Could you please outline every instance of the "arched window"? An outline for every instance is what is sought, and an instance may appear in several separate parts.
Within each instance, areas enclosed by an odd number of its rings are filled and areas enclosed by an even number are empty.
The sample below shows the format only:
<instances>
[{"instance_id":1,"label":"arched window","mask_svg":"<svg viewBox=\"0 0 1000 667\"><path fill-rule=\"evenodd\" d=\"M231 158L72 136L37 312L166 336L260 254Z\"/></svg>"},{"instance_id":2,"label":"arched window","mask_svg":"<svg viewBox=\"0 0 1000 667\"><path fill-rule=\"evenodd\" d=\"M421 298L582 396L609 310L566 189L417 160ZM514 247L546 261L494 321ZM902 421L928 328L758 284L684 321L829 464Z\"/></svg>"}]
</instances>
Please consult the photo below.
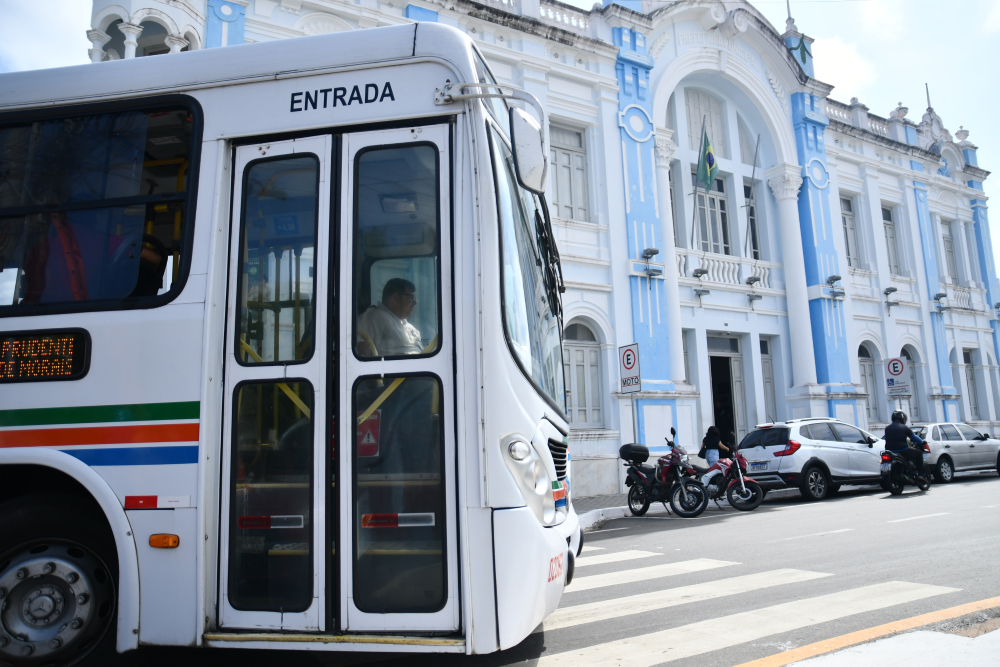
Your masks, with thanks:
<instances>
[{"instance_id":1,"label":"arched window","mask_svg":"<svg viewBox=\"0 0 1000 667\"><path fill-rule=\"evenodd\" d=\"M591 329L580 323L571 323L564 330L564 360L566 376L567 411L570 418L571 426L575 428L603 428L602 393L601 350L597 338Z\"/></svg>"},{"instance_id":2,"label":"arched window","mask_svg":"<svg viewBox=\"0 0 1000 667\"><path fill-rule=\"evenodd\" d=\"M858 351L860 378L863 393L867 394L866 404L867 418L869 422L880 422L879 412L878 387L874 357L866 344L862 344Z\"/></svg>"},{"instance_id":3,"label":"arched window","mask_svg":"<svg viewBox=\"0 0 1000 667\"><path fill-rule=\"evenodd\" d=\"M723 104L720 100L705 92L691 88L685 90L689 144L691 150L700 151L703 136L702 131L703 123L713 146L714 152L718 157L729 158L726 142L726 125Z\"/></svg>"},{"instance_id":4,"label":"arched window","mask_svg":"<svg viewBox=\"0 0 1000 667\"><path fill-rule=\"evenodd\" d=\"M905 346L900 352L900 356L906 360L908 382L911 394L906 406L902 405L903 401L901 401L901 409L907 412L911 422L920 421L919 400L920 395L917 374L916 362L914 357Z\"/></svg>"},{"instance_id":5,"label":"arched window","mask_svg":"<svg viewBox=\"0 0 1000 667\"><path fill-rule=\"evenodd\" d=\"M143 30L137 40L138 45L135 56L140 57L165 54L169 53L170 47L164 42L169 32L161 25L154 21L145 21L140 24Z\"/></svg>"}]
</instances>

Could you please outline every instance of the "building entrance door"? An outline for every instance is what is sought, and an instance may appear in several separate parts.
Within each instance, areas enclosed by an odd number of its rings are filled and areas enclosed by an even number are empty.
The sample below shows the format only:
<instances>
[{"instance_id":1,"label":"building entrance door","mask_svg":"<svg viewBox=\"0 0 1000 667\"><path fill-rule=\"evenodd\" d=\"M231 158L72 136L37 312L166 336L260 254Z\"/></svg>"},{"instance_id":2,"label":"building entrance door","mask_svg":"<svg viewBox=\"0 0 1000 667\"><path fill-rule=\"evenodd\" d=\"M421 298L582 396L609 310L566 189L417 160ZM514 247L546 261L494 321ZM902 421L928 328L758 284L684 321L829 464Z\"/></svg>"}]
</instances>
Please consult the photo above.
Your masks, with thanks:
<instances>
[{"instance_id":1,"label":"building entrance door","mask_svg":"<svg viewBox=\"0 0 1000 667\"><path fill-rule=\"evenodd\" d=\"M707 342L709 353L713 406L713 422L720 430L724 442L736 444L747 434L746 420L745 389L741 352L738 338L708 337Z\"/></svg>"}]
</instances>

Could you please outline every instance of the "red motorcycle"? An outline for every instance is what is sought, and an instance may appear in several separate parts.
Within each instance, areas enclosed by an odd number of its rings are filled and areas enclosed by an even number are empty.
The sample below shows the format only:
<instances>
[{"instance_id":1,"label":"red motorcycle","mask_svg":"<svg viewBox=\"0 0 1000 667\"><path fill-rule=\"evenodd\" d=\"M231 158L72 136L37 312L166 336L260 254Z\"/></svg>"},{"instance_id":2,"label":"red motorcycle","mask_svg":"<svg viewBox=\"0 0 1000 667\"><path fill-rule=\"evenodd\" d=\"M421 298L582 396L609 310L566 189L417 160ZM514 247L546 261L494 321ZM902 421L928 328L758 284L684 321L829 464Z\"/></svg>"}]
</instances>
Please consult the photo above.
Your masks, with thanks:
<instances>
[{"instance_id":1,"label":"red motorcycle","mask_svg":"<svg viewBox=\"0 0 1000 667\"><path fill-rule=\"evenodd\" d=\"M649 455L648 447L635 443L623 445L620 449L620 457L628 462L626 484L629 488L628 503L631 513L636 516L644 515L652 502L669 503L675 514L684 518L691 518L699 515L707 508L708 498L705 488L699 481L688 476L695 474L688 461L688 454L684 449L669 442L671 451L658 459L655 467L644 464ZM671 434L676 434L672 427Z\"/></svg>"},{"instance_id":2,"label":"red motorcycle","mask_svg":"<svg viewBox=\"0 0 1000 667\"><path fill-rule=\"evenodd\" d=\"M700 480L704 486L709 498L718 505L718 500L724 495L731 506L738 510L749 511L758 507L764 499L764 492L759 483L747 476L747 461L742 454L737 451L735 455L736 465L730 458L721 458L709 468L693 465L692 467L701 475Z\"/></svg>"}]
</instances>

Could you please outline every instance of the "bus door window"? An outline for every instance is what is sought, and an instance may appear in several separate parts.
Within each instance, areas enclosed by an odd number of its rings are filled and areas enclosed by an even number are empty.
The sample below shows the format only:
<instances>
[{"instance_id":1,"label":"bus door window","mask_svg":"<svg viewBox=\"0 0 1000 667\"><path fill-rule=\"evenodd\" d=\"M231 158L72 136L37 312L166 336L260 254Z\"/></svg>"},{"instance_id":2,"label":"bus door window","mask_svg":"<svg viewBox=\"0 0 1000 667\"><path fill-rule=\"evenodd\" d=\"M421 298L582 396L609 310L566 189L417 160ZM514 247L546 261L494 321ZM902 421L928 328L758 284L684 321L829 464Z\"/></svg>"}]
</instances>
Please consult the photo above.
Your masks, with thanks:
<instances>
[{"instance_id":1,"label":"bus door window","mask_svg":"<svg viewBox=\"0 0 1000 667\"><path fill-rule=\"evenodd\" d=\"M356 452L354 459L354 508L355 546L353 576L353 598L358 610L371 613L433 612L442 609L447 599L445 544L445 513L441 385L435 375L412 375L359 378L355 385L353 399L357 419L355 428Z\"/></svg>"},{"instance_id":2,"label":"bus door window","mask_svg":"<svg viewBox=\"0 0 1000 667\"><path fill-rule=\"evenodd\" d=\"M162 108L56 119L0 128L0 307L150 297L169 292L180 275L194 119L186 109Z\"/></svg>"},{"instance_id":3,"label":"bus door window","mask_svg":"<svg viewBox=\"0 0 1000 667\"><path fill-rule=\"evenodd\" d=\"M392 358L434 353L440 347L439 268L439 201L438 148L429 144L371 148L359 153L356 159L356 216L354 261L355 353L362 359Z\"/></svg>"},{"instance_id":4,"label":"bus door window","mask_svg":"<svg viewBox=\"0 0 1000 667\"><path fill-rule=\"evenodd\" d=\"M313 389L307 381L267 382L245 382L236 389L234 399L235 421L232 458L232 489L229 524L230 534L228 592L230 604L237 610L301 612L312 604L312 526L311 521L313 453Z\"/></svg>"},{"instance_id":5,"label":"bus door window","mask_svg":"<svg viewBox=\"0 0 1000 667\"><path fill-rule=\"evenodd\" d=\"M245 177L243 215L240 248L242 258L239 280L239 317L237 329L237 359L244 365L301 361L311 358L314 345L315 317L315 253L319 163L314 155L295 155L257 162L246 168Z\"/></svg>"}]
</instances>

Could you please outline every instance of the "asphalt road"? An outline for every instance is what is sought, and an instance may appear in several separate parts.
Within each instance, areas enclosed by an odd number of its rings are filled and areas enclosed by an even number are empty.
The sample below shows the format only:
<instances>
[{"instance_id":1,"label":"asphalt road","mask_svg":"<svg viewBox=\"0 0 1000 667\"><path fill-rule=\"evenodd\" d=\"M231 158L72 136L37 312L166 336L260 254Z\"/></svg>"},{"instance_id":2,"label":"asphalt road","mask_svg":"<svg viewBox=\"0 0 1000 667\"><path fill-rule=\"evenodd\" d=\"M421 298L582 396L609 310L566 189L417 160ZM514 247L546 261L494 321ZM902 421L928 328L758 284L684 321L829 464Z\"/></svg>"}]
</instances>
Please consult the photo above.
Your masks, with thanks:
<instances>
[{"instance_id":1,"label":"asphalt road","mask_svg":"<svg viewBox=\"0 0 1000 667\"><path fill-rule=\"evenodd\" d=\"M424 656L388 657L383 654L356 654L144 648L121 657L121 666L335 666L376 662L387 667L496 667L519 664L548 666L605 664L727 667L854 631L1000 595L1000 476L993 472L958 476L951 485L935 485L925 494L910 488L898 498L878 489L845 487L837 497L813 504L796 497L770 498L749 514L712 506L701 518L685 520L661 514L615 520L588 535L575 580L546 626L513 649L487 656Z\"/></svg>"}]
</instances>

